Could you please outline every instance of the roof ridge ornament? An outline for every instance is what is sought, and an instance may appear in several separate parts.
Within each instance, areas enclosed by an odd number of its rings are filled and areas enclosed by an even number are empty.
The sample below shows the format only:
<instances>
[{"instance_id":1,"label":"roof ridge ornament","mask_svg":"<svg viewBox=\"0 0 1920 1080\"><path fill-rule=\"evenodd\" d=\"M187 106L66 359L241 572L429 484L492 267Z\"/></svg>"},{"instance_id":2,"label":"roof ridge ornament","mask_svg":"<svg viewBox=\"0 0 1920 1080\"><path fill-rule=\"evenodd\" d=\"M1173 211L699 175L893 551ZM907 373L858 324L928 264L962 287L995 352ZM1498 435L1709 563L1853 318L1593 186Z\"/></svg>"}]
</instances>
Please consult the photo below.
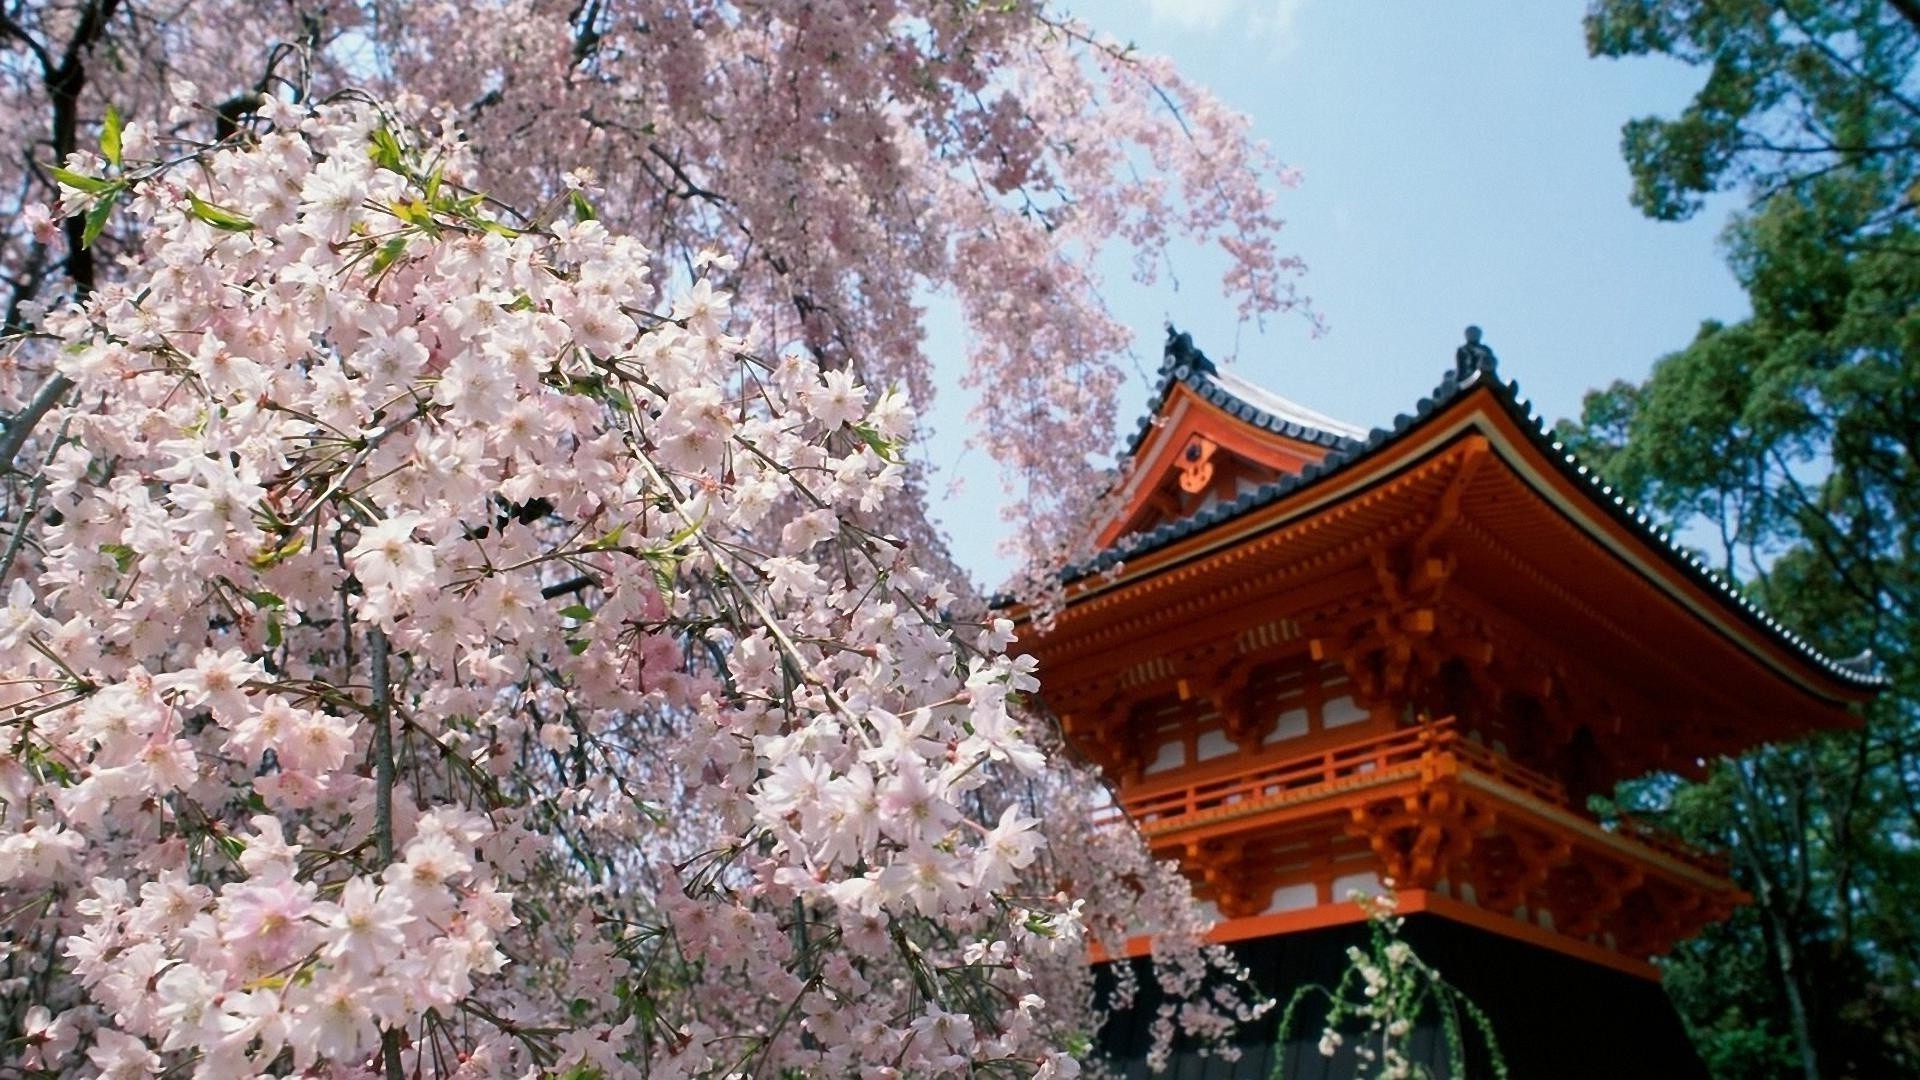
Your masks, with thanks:
<instances>
[{"instance_id":1,"label":"roof ridge ornament","mask_svg":"<svg viewBox=\"0 0 1920 1080\"><path fill-rule=\"evenodd\" d=\"M1456 351L1456 366L1446 372L1436 390L1420 402L1407 422L1362 438L1341 437L1301 425L1299 429L1330 450L1325 457L1235 498L1145 531L1122 535L1102 550L1058 570L1060 581L1070 584L1194 534L1217 522L1272 504L1426 427L1479 384L1489 386L1494 398L1519 424L1523 438L1532 442L1568 481L1584 488L1596 509L1612 515L1698 586L1721 595L1730 613L1740 616L1800 656L1852 686L1879 691L1891 682L1873 654L1836 659L1759 609L1732 585L1650 520L1554 437L1550 428L1519 398L1517 385L1498 379L1493 351L1482 342L1479 327L1467 327L1465 344ZM1223 377L1192 343L1192 338L1169 324L1163 377L1147 416L1124 453L1134 455L1153 426L1152 421L1175 382L1211 392L1204 400L1223 406L1240 400L1207 375Z\"/></svg>"},{"instance_id":2,"label":"roof ridge ornament","mask_svg":"<svg viewBox=\"0 0 1920 1080\"><path fill-rule=\"evenodd\" d=\"M1189 333L1178 331L1170 321L1167 325L1168 336L1161 368L1162 374L1170 374L1183 365L1195 373L1216 374L1217 369L1212 361L1195 345Z\"/></svg>"},{"instance_id":3,"label":"roof ridge ornament","mask_svg":"<svg viewBox=\"0 0 1920 1080\"><path fill-rule=\"evenodd\" d=\"M1834 665L1847 671L1864 676L1884 677L1884 672L1875 652L1872 648L1866 648L1855 656L1833 660Z\"/></svg>"},{"instance_id":4,"label":"roof ridge ornament","mask_svg":"<svg viewBox=\"0 0 1920 1080\"><path fill-rule=\"evenodd\" d=\"M1469 325L1465 330L1465 344L1455 351L1455 375L1462 382L1475 373L1483 372L1490 376L1496 374L1497 360L1492 350L1482 342L1482 329L1476 325Z\"/></svg>"}]
</instances>

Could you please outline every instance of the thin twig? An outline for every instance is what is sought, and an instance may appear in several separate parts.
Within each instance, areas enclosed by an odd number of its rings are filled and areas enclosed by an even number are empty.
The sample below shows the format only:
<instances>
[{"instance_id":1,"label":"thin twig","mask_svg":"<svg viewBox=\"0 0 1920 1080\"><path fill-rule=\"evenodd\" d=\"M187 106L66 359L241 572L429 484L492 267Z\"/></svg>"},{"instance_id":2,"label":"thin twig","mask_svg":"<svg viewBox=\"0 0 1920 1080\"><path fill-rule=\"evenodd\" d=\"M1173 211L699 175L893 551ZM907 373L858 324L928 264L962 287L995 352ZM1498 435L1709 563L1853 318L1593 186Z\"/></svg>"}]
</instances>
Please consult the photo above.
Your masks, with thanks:
<instances>
[{"instance_id":1,"label":"thin twig","mask_svg":"<svg viewBox=\"0 0 1920 1080\"><path fill-rule=\"evenodd\" d=\"M375 838L379 859L383 868L393 862L394 852L392 805L395 774L392 740L388 640L383 630L376 626L368 631L370 675L372 686L373 749L375 757ZM400 1053L400 1030L386 1027L381 1036L383 1066L386 1080L405 1080Z\"/></svg>"}]
</instances>

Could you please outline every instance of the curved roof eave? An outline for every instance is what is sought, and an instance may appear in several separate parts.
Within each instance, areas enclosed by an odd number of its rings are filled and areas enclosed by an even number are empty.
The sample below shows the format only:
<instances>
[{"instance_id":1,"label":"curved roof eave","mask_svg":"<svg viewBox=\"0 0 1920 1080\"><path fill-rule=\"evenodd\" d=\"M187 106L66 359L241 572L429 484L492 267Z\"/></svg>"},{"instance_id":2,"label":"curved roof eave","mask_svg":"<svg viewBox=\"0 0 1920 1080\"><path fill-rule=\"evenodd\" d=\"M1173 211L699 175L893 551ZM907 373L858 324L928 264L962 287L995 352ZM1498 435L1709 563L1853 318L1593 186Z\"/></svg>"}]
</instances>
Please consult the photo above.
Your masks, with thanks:
<instances>
[{"instance_id":1,"label":"curved roof eave","mask_svg":"<svg viewBox=\"0 0 1920 1080\"><path fill-rule=\"evenodd\" d=\"M1059 579L1066 585L1109 570L1124 560L1144 555L1275 502L1369 458L1424 427L1427 421L1474 389L1484 386L1548 460L1599 508L1712 596L1728 611L1843 684L1877 692L1891 683L1873 666L1870 655L1847 660L1835 659L1772 617L1611 487L1563 445L1520 393L1518 383L1499 377L1491 351L1482 349L1464 359L1410 414L1400 413L1391 429L1376 428L1362 441L1280 420L1239 399L1232 399L1243 411L1221 406L1247 422L1330 447L1325 459L1240 496L1147 531L1127 536L1091 558L1062 569ZM1211 377L1216 371L1187 335L1171 331L1164 373L1148 413L1125 453L1134 453L1175 382L1184 382L1206 397L1208 391L1231 398ZM1313 436L1269 425L1275 422Z\"/></svg>"},{"instance_id":2,"label":"curved roof eave","mask_svg":"<svg viewBox=\"0 0 1920 1080\"><path fill-rule=\"evenodd\" d=\"M1336 450L1352 450L1362 445L1365 437L1357 429L1246 383L1255 393L1237 392L1240 380L1224 377L1212 361L1192 343L1191 335L1170 328L1159 380L1147 408L1121 454L1122 459L1136 455L1175 386L1184 384L1202 399L1249 425L1303 442Z\"/></svg>"}]
</instances>

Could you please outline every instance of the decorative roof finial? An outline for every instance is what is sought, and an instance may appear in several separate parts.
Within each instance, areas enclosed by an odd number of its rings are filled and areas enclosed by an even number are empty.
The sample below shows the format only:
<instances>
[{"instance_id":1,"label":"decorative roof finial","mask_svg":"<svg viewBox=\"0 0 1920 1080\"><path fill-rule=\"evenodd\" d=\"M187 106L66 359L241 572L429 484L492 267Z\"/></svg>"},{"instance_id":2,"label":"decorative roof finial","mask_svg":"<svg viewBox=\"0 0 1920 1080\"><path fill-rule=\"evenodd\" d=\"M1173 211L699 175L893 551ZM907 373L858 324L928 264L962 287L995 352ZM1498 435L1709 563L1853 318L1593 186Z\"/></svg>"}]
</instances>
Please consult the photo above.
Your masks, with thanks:
<instances>
[{"instance_id":1,"label":"decorative roof finial","mask_svg":"<svg viewBox=\"0 0 1920 1080\"><path fill-rule=\"evenodd\" d=\"M1183 365L1196 372L1211 374L1217 372L1212 362L1194 345L1190 334L1179 331L1169 322L1167 326L1168 336L1161 370L1163 374L1170 373Z\"/></svg>"},{"instance_id":2,"label":"decorative roof finial","mask_svg":"<svg viewBox=\"0 0 1920 1080\"><path fill-rule=\"evenodd\" d=\"M1463 380L1474 373L1482 371L1492 375L1498 362L1491 349L1482 343L1482 328L1470 324L1465 331L1465 344L1456 351L1456 375Z\"/></svg>"},{"instance_id":3,"label":"decorative roof finial","mask_svg":"<svg viewBox=\"0 0 1920 1080\"><path fill-rule=\"evenodd\" d=\"M1850 672L1862 675L1873 676L1880 676L1883 672L1873 649L1867 648L1855 656L1835 661L1835 665Z\"/></svg>"}]
</instances>

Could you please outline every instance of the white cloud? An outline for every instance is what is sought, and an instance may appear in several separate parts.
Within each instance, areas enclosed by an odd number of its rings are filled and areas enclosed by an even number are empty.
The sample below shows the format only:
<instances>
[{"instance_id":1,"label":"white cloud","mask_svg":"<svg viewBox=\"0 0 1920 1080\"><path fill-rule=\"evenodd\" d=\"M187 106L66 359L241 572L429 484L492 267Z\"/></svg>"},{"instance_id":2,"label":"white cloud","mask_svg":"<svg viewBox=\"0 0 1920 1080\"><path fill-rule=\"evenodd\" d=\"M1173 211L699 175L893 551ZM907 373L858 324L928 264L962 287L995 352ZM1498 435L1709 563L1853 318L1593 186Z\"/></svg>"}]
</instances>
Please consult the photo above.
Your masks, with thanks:
<instances>
[{"instance_id":1,"label":"white cloud","mask_svg":"<svg viewBox=\"0 0 1920 1080\"><path fill-rule=\"evenodd\" d=\"M1289 44L1294 23L1306 0L1145 0L1153 22L1182 30L1208 32L1230 29L1235 33L1266 38L1282 46Z\"/></svg>"},{"instance_id":2,"label":"white cloud","mask_svg":"<svg viewBox=\"0 0 1920 1080\"><path fill-rule=\"evenodd\" d=\"M1236 9L1244 6L1244 0L1147 0L1154 22L1171 24L1185 29L1210 30L1219 28Z\"/></svg>"}]
</instances>

